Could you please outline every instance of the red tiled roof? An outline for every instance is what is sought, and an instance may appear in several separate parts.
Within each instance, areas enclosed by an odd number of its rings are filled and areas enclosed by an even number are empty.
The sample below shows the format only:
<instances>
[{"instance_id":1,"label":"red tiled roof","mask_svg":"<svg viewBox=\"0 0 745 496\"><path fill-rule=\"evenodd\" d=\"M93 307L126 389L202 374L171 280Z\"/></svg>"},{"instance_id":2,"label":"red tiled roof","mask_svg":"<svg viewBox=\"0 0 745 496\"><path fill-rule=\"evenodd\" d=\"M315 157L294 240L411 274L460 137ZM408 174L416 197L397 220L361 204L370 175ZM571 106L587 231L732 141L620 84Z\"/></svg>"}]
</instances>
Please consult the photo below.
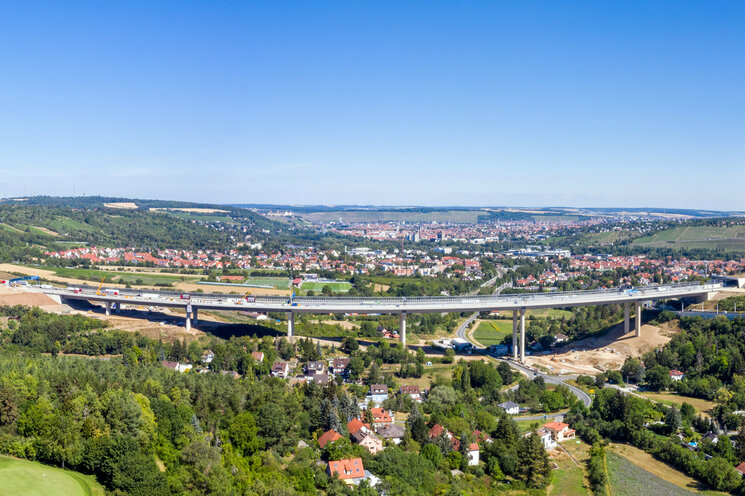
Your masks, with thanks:
<instances>
[{"instance_id":1,"label":"red tiled roof","mask_svg":"<svg viewBox=\"0 0 745 496\"><path fill-rule=\"evenodd\" d=\"M347 425L349 433L353 434L360 430L363 426L370 428L369 424L362 423L358 418L355 418L350 421L349 421Z\"/></svg>"},{"instance_id":2,"label":"red tiled roof","mask_svg":"<svg viewBox=\"0 0 745 496\"><path fill-rule=\"evenodd\" d=\"M547 428L553 431L561 431L564 429L569 427L569 424L553 421L543 425L543 427Z\"/></svg>"},{"instance_id":3,"label":"red tiled roof","mask_svg":"<svg viewBox=\"0 0 745 496\"><path fill-rule=\"evenodd\" d=\"M328 465L328 471L330 475L336 473L341 480L365 477L364 476L364 467L361 458L353 458L355 459L350 459L335 461L330 461Z\"/></svg>"},{"instance_id":4,"label":"red tiled roof","mask_svg":"<svg viewBox=\"0 0 745 496\"><path fill-rule=\"evenodd\" d=\"M331 429L318 438L318 443L321 448L324 448L328 443L333 442L342 438L342 435L335 431L336 430Z\"/></svg>"}]
</instances>

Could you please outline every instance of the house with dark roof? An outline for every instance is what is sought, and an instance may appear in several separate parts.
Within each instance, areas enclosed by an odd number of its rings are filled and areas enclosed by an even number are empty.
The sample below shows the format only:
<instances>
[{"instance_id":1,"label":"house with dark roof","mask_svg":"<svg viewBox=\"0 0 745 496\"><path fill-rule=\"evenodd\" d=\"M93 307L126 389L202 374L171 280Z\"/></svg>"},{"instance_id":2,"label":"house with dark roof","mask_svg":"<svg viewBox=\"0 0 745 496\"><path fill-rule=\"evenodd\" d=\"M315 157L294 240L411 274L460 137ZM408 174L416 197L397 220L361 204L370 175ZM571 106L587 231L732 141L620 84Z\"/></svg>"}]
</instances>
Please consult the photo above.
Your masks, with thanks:
<instances>
[{"instance_id":1,"label":"house with dark roof","mask_svg":"<svg viewBox=\"0 0 745 496\"><path fill-rule=\"evenodd\" d=\"M304 371L306 375L313 375L322 373L324 370L324 362L320 361L308 361L304 366Z\"/></svg>"},{"instance_id":2,"label":"house with dark roof","mask_svg":"<svg viewBox=\"0 0 745 496\"><path fill-rule=\"evenodd\" d=\"M392 423L376 426L376 432L381 438L386 439L391 441L395 444L401 443L405 435L405 427Z\"/></svg>"},{"instance_id":3,"label":"house with dark roof","mask_svg":"<svg viewBox=\"0 0 745 496\"><path fill-rule=\"evenodd\" d=\"M330 372L335 375L339 375L346 376L348 372L348 367L350 363L350 358L343 357L345 358L334 358L331 363L330 368Z\"/></svg>"},{"instance_id":4,"label":"house with dark roof","mask_svg":"<svg viewBox=\"0 0 745 496\"><path fill-rule=\"evenodd\" d=\"M511 401L505 401L507 402L500 403L498 406L504 410L507 414L518 414L520 409L520 405L516 403Z\"/></svg>"},{"instance_id":5,"label":"house with dark roof","mask_svg":"<svg viewBox=\"0 0 745 496\"><path fill-rule=\"evenodd\" d=\"M287 362L277 361L273 363L271 371L271 375L275 377L287 378L289 373L289 363Z\"/></svg>"},{"instance_id":6,"label":"house with dark roof","mask_svg":"<svg viewBox=\"0 0 745 496\"><path fill-rule=\"evenodd\" d=\"M417 402L421 402L422 398L419 386L413 385L402 385L399 390L399 394L405 394L409 395L412 399Z\"/></svg>"},{"instance_id":7,"label":"house with dark roof","mask_svg":"<svg viewBox=\"0 0 745 496\"><path fill-rule=\"evenodd\" d=\"M374 384L370 386L369 395L374 404L379 405L388 398L388 386L384 384Z\"/></svg>"}]
</instances>

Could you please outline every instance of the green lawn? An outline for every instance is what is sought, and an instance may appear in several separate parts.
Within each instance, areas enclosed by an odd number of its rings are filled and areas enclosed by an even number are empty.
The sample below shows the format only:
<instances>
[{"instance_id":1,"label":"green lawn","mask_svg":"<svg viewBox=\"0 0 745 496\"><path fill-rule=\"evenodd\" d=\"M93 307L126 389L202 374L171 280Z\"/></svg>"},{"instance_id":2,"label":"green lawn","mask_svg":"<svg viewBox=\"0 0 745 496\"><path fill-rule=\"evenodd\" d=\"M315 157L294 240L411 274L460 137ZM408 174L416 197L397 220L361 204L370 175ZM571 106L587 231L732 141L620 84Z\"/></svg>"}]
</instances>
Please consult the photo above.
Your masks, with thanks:
<instances>
[{"instance_id":1,"label":"green lawn","mask_svg":"<svg viewBox=\"0 0 745 496\"><path fill-rule=\"evenodd\" d=\"M241 284L245 284L261 286L268 286L276 288L285 289L290 286L290 282L289 278L277 277L248 277Z\"/></svg>"},{"instance_id":2,"label":"green lawn","mask_svg":"<svg viewBox=\"0 0 745 496\"><path fill-rule=\"evenodd\" d=\"M552 471L551 484L549 490L549 495L568 496L586 496L588 492L585 486L584 479L584 473L581 465L577 467L572 460L567 457L556 462L560 469Z\"/></svg>"},{"instance_id":3,"label":"green lawn","mask_svg":"<svg viewBox=\"0 0 745 496\"><path fill-rule=\"evenodd\" d=\"M77 495L88 496L105 496L105 490L92 476L88 476L78 473L44 465L40 463L0 456L0 496L15 496L19 495L30 496L73 496Z\"/></svg>"},{"instance_id":4,"label":"green lawn","mask_svg":"<svg viewBox=\"0 0 745 496\"><path fill-rule=\"evenodd\" d=\"M322 291L324 286L329 286L333 292L347 292L352 287L351 283L344 281L339 281L337 282L304 282L301 287L304 290L312 290L316 292Z\"/></svg>"},{"instance_id":5,"label":"green lawn","mask_svg":"<svg viewBox=\"0 0 745 496\"><path fill-rule=\"evenodd\" d=\"M503 343L502 342L505 336L511 335L512 331L512 322L504 320L490 320L488 321L482 321L473 333L472 338L484 346Z\"/></svg>"}]
</instances>

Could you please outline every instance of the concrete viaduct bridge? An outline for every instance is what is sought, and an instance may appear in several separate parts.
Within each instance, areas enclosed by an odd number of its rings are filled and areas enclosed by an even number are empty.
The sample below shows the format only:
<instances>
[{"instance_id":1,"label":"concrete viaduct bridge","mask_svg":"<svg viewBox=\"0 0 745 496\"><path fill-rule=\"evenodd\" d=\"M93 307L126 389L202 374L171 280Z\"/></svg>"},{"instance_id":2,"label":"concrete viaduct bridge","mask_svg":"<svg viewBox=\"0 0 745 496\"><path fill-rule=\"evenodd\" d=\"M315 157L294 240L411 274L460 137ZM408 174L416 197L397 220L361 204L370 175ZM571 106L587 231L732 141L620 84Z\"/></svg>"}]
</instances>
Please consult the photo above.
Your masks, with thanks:
<instances>
[{"instance_id":1,"label":"concrete viaduct bridge","mask_svg":"<svg viewBox=\"0 0 745 496\"><path fill-rule=\"evenodd\" d=\"M406 320L409 313L477 312L482 311L513 311L513 358L524 362L525 352L525 314L528 309L560 308L612 304L625 304L625 331L630 332L631 306L635 308L635 327L637 337L641 329L641 309L643 302L670 299L683 299L693 301L703 301L723 286L719 283L699 284L683 284L646 286L628 289L617 288L604 290L496 295L412 297L299 297L261 296L240 298L234 295L195 293L187 294L171 292L124 289L105 289L101 291L91 287L66 288L40 288L36 290L58 298L92 301L104 303L106 307L106 315L110 314L113 303L118 309L121 304L136 306L180 307L184 309L186 316L185 328L190 329L192 321L197 322L199 309L264 312L286 312L288 321L288 337L294 337L294 316L298 313L328 314L333 313L400 314L400 340L406 346Z\"/></svg>"}]
</instances>

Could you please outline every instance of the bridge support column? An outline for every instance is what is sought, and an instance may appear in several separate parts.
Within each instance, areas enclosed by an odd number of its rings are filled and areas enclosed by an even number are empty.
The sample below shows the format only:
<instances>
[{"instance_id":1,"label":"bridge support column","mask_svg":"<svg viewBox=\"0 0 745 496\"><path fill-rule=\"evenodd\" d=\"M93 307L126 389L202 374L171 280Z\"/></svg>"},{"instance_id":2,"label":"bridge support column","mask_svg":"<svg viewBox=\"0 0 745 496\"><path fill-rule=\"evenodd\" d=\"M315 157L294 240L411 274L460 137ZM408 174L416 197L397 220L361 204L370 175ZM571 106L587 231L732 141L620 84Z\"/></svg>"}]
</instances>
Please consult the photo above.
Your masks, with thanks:
<instances>
[{"instance_id":1,"label":"bridge support column","mask_svg":"<svg viewBox=\"0 0 745 496\"><path fill-rule=\"evenodd\" d=\"M521 307L520 312L520 362L523 363L525 362L525 338L526 340L525 333L526 329L525 328L525 315L526 309Z\"/></svg>"},{"instance_id":2,"label":"bridge support column","mask_svg":"<svg viewBox=\"0 0 745 496\"><path fill-rule=\"evenodd\" d=\"M400 340L404 348L406 347L406 324L407 326L406 317L406 312L402 312L400 315Z\"/></svg>"},{"instance_id":3,"label":"bridge support column","mask_svg":"<svg viewBox=\"0 0 745 496\"><path fill-rule=\"evenodd\" d=\"M287 312L288 326L288 338L293 338L294 336L294 312Z\"/></svg>"},{"instance_id":4,"label":"bridge support column","mask_svg":"<svg viewBox=\"0 0 745 496\"><path fill-rule=\"evenodd\" d=\"M198 322L198 308L194 308L192 312L193 322L195 324L199 323Z\"/></svg>"},{"instance_id":5,"label":"bridge support column","mask_svg":"<svg viewBox=\"0 0 745 496\"><path fill-rule=\"evenodd\" d=\"M518 359L518 312L516 309L513 313L513 325L512 348L513 359L516 360Z\"/></svg>"},{"instance_id":6,"label":"bridge support column","mask_svg":"<svg viewBox=\"0 0 745 496\"><path fill-rule=\"evenodd\" d=\"M191 316L192 308L190 303L189 303L186 308L185 323L185 328L187 332L190 332L191 328Z\"/></svg>"},{"instance_id":7,"label":"bridge support column","mask_svg":"<svg viewBox=\"0 0 745 496\"><path fill-rule=\"evenodd\" d=\"M105 315L107 316L111 315L111 302L106 302L105 305Z\"/></svg>"},{"instance_id":8,"label":"bridge support column","mask_svg":"<svg viewBox=\"0 0 745 496\"><path fill-rule=\"evenodd\" d=\"M641 332L642 306L640 301L636 301L635 318L635 336L640 338Z\"/></svg>"},{"instance_id":9,"label":"bridge support column","mask_svg":"<svg viewBox=\"0 0 745 496\"><path fill-rule=\"evenodd\" d=\"M630 304L631 303L627 302L624 305L624 334L628 334L630 331Z\"/></svg>"}]
</instances>

